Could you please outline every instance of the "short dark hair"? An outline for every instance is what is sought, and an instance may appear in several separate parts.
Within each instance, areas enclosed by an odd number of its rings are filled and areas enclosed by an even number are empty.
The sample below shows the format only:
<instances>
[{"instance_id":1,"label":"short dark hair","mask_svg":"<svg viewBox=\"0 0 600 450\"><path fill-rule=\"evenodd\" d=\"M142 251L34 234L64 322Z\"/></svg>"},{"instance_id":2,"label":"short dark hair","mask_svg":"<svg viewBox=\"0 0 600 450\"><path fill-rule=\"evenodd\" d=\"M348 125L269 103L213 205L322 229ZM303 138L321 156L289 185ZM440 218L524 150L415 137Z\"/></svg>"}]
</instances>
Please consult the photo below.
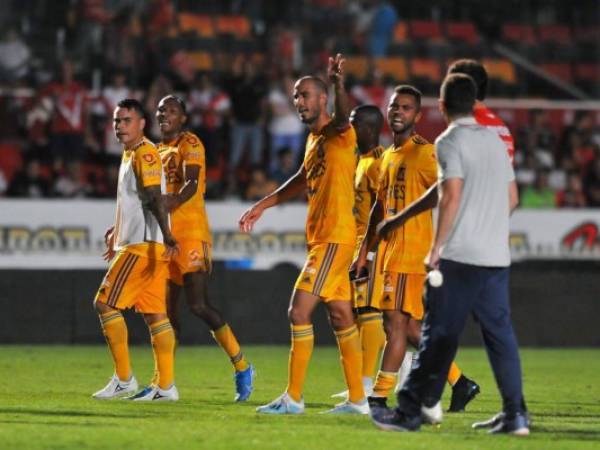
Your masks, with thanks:
<instances>
[{"instance_id":1,"label":"short dark hair","mask_svg":"<svg viewBox=\"0 0 600 450\"><path fill-rule=\"evenodd\" d=\"M483 101L485 98L487 93L488 77L487 72L481 63L472 59L460 59L451 64L447 71L447 75L459 73L469 75L475 83L477 90L477 100Z\"/></svg>"},{"instance_id":2,"label":"short dark hair","mask_svg":"<svg viewBox=\"0 0 600 450\"><path fill-rule=\"evenodd\" d=\"M117 107L136 111L140 117L140 118L145 119L145 113L144 109L142 105L139 101L135 99L128 98L122 100L118 102Z\"/></svg>"},{"instance_id":3,"label":"short dark hair","mask_svg":"<svg viewBox=\"0 0 600 450\"><path fill-rule=\"evenodd\" d=\"M317 89L318 90L326 95L328 94L328 88L326 83L320 78L315 76L310 75L308 76L304 76L298 79L297 82L300 83L305 81L309 81L313 83Z\"/></svg>"},{"instance_id":4,"label":"short dark hair","mask_svg":"<svg viewBox=\"0 0 600 450\"><path fill-rule=\"evenodd\" d=\"M383 126L384 121L384 117L381 111L378 106L372 105L361 105L355 108L355 117L360 120L365 122L369 127L373 128L378 135L380 133Z\"/></svg>"},{"instance_id":5,"label":"short dark hair","mask_svg":"<svg viewBox=\"0 0 600 450\"><path fill-rule=\"evenodd\" d=\"M440 97L444 102L446 111L449 116L464 115L471 114L476 100L477 90L475 82L469 75L456 73L447 76L441 87Z\"/></svg>"},{"instance_id":6,"label":"short dark hair","mask_svg":"<svg viewBox=\"0 0 600 450\"><path fill-rule=\"evenodd\" d=\"M181 98L180 97L173 94L169 94L161 99L160 101L171 100L175 101L179 106L181 109L183 114L187 116L187 107L185 101Z\"/></svg>"},{"instance_id":7,"label":"short dark hair","mask_svg":"<svg viewBox=\"0 0 600 450\"><path fill-rule=\"evenodd\" d=\"M409 95L414 97L417 105L417 110L421 110L421 104L422 94L420 90L415 87L411 85L399 85L394 88L394 93L397 94Z\"/></svg>"}]
</instances>

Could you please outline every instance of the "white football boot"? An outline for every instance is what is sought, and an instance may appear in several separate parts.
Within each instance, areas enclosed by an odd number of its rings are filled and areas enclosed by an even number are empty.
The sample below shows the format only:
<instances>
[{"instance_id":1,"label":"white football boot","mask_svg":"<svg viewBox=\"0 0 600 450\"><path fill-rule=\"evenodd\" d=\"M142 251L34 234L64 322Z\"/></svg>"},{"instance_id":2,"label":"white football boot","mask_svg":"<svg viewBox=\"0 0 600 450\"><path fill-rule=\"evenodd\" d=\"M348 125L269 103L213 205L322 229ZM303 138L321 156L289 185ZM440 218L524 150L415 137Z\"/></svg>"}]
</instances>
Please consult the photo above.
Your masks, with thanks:
<instances>
[{"instance_id":1,"label":"white football boot","mask_svg":"<svg viewBox=\"0 0 600 450\"><path fill-rule=\"evenodd\" d=\"M102 389L92 394L93 399L106 400L123 397L138 390L138 383L134 376L132 375L129 380L125 381L119 379L116 374L114 374L107 385Z\"/></svg>"}]
</instances>

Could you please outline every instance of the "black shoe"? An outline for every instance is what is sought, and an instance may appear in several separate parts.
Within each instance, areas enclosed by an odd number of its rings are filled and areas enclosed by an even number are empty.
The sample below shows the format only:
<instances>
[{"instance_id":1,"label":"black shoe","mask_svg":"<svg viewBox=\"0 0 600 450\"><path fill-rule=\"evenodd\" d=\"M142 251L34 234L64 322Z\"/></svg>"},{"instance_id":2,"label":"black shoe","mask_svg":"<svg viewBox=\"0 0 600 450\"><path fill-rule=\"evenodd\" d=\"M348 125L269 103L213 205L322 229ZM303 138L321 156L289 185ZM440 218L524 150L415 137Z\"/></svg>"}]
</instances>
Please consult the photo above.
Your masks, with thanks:
<instances>
[{"instance_id":1,"label":"black shoe","mask_svg":"<svg viewBox=\"0 0 600 450\"><path fill-rule=\"evenodd\" d=\"M529 421L527 413L517 413L512 417L505 415L499 423L488 432L490 434L510 434L520 436L526 436L530 434L529 425Z\"/></svg>"},{"instance_id":2,"label":"black shoe","mask_svg":"<svg viewBox=\"0 0 600 450\"><path fill-rule=\"evenodd\" d=\"M450 405L448 412L459 412L464 411L466 405L480 393L480 388L478 384L462 375L452 388L452 393Z\"/></svg>"},{"instance_id":3,"label":"black shoe","mask_svg":"<svg viewBox=\"0 0 600 450\"><path fill-rule=\"evenodd\" d=\"M369 406L371 409L375 408L387 408L387 398L385 397L380 397L368 396L367 399Z\"/></svg>"},{"instance_id":4,"label":"black shoe","mask_svg":"<svg viewBox=\"0 0 600 450\"><path fill-rule=\"evenodd\" d=\"M395 409L390 409L386 407L378 407L374 409L371 409L370 416L372 421L377 428L386 431L399 431L403 432L410 431L418 431L422 422L421 417L419 416L409 417Z\"/></svg>"}]
</instances>

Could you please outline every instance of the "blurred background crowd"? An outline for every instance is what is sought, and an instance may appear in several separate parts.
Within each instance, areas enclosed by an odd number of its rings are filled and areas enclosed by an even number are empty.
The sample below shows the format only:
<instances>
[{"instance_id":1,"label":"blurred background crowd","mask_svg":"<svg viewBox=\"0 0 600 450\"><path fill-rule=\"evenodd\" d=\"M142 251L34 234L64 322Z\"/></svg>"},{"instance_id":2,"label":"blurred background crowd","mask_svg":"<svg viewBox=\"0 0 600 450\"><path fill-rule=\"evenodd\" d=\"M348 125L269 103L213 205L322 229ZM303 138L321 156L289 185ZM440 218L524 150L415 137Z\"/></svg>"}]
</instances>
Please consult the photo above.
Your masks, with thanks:
<instances>
[{"instance_id":1,"label":"blurred background crowd","mask_svg":"<svg viewBox=\"0 0 600 450\"><path fill-rule=\"evenodd\" d=\"M310 73L324 76L328 56L338 51L346 55L347 87L354 104L370 103L385 108L394 84L414 83L426 95L435 98L448 63L460 57L482 59L490 75L489 97L589 101L600 99L600 7L596 0L551 1L509 0L499 4L469 0L425 0L418 2L370 0L309 0L305 1L237 0L206 1L180 0L3 0L0 20L0 197L111 198L115 193L121 149L113 135L111 117L116 103L127 96L141 99L147 111L147 136L156 141L160 138L154 112L160 97L176 91L187 103L189 128L200 136L207 150L207 198L254 200L273 190L298 169L307 132L297 117L289 96L296 76ZM503 116L516 140L515 168L521 189L521 207L600 207L600 110L576 107L565 124L551 119L547 108L528 109L525 121ZM383 130L382 143L389 143L389 130Z\"/></svg>"}]
</instances>

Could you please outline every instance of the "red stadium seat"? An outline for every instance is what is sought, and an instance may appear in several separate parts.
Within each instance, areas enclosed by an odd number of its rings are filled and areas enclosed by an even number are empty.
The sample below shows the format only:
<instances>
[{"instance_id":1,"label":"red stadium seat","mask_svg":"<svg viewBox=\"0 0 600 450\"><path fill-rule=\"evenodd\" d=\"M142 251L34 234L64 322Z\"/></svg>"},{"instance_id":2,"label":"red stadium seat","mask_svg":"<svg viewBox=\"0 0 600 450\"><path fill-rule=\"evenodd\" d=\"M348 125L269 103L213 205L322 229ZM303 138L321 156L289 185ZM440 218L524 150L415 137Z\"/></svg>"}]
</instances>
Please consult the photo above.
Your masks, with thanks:
<instances>
[{"instance_id":1,"label":"red stadium seat","mask_svg":"<svg viewBox=\"0 0 600 450\"><path fill-rule=\"evenodd\" d=\"M579 80L594 82L598 82L600 79L600 67L598 64L588 63L584 63L580 64L576 64L574 68L574 79Z\"/></svg>"},{"instance_id":2,"label":"red stadium seat","mask_svg":"<svg viewBox=\"0 0 600 450\"><path fill-rule=\"evenodd\" d=\"M205 52L200 51L198 52L188 52L187 56L191 62L194 68L199 71L209 71L213 69L213 61L211 53Z\"/></svg>"},{"instance_id":3,"label":"red stadium seat","mask_svg":"<svg viewBox=\"0 0 600 450\"><path fill-rule=\"evenodd\" d=\"M448 38L452 40L461 41L471 45L474 45L478 43L480 39L476 29L472 22L449 22L446 27L446 34Z\"/></svg>"},{"instance_id":4,"label":"red stadium seat","mask_svg":"<svg viewBox=\"0 0 600 450\"><path fill-rule=\"evenodd\" d=\"M567 82L571 82L573 78L572 69L570 64L564 63L548 63L546 64L541 64L540 68L546 71L560 79Z\"/></svg>"},{"instance_id":5,"label":"red stadium seat","mask_svg":"<svg viewBox=\"0 0 600 450\"><path fill-rule=\"evenodd\" d=\"M409 69L412 77L423 78L428 80L433 83L437 83L441 82L441 68L439 63L437 60L421 58L411 59L409 65Z\"/></svg>"},{"instance_id":6,"label":"red stadium seat","mask_svg":"<svg viewBox=\"0 0 600 450\"><path fill-rule=\"evenodd\" d=\"M504 40L512 42L519 42L524 44L531 45L535 44L536 40L536 36L535 31L533 27L529 25L511 24L504 24L502 28L502 36Z\"/></svg>"},{"instance_id":7,"label":"red stadium seat","mask_svg":"<svg viewBox=\"0 0 600 450\"><path fill-rule=\"evenodd\" d=\"M538 35L541 42L548 43L556 43L560 44L567 45L571 44L572 40L571 31L569 27L565 25L546 25L538 27Z\"/></svg>"},{"instance_id":8,"label":"red stadium seat","mask_svg":"<svg viewBox=\"0 0 600 450\"><path fill-rule=\"evenodd\" d=\"M418 40L433 40L440 41L444 39L442 28L439 22L431 21L422 21L417 20L411 21L409 23L410 38Z\"/></svg>"},{"instance_id":9,"label":"red stadium seat","mask_svg":"<svg viewBox=\"0 0 600 450\"><path fill-rule=\"evenodd\" d=\"M596 26L590 27L579 27L575 28L573 33L576 41L579 43L596 43L600 41L600 28Z\"/></svg>"}]
</instances>

